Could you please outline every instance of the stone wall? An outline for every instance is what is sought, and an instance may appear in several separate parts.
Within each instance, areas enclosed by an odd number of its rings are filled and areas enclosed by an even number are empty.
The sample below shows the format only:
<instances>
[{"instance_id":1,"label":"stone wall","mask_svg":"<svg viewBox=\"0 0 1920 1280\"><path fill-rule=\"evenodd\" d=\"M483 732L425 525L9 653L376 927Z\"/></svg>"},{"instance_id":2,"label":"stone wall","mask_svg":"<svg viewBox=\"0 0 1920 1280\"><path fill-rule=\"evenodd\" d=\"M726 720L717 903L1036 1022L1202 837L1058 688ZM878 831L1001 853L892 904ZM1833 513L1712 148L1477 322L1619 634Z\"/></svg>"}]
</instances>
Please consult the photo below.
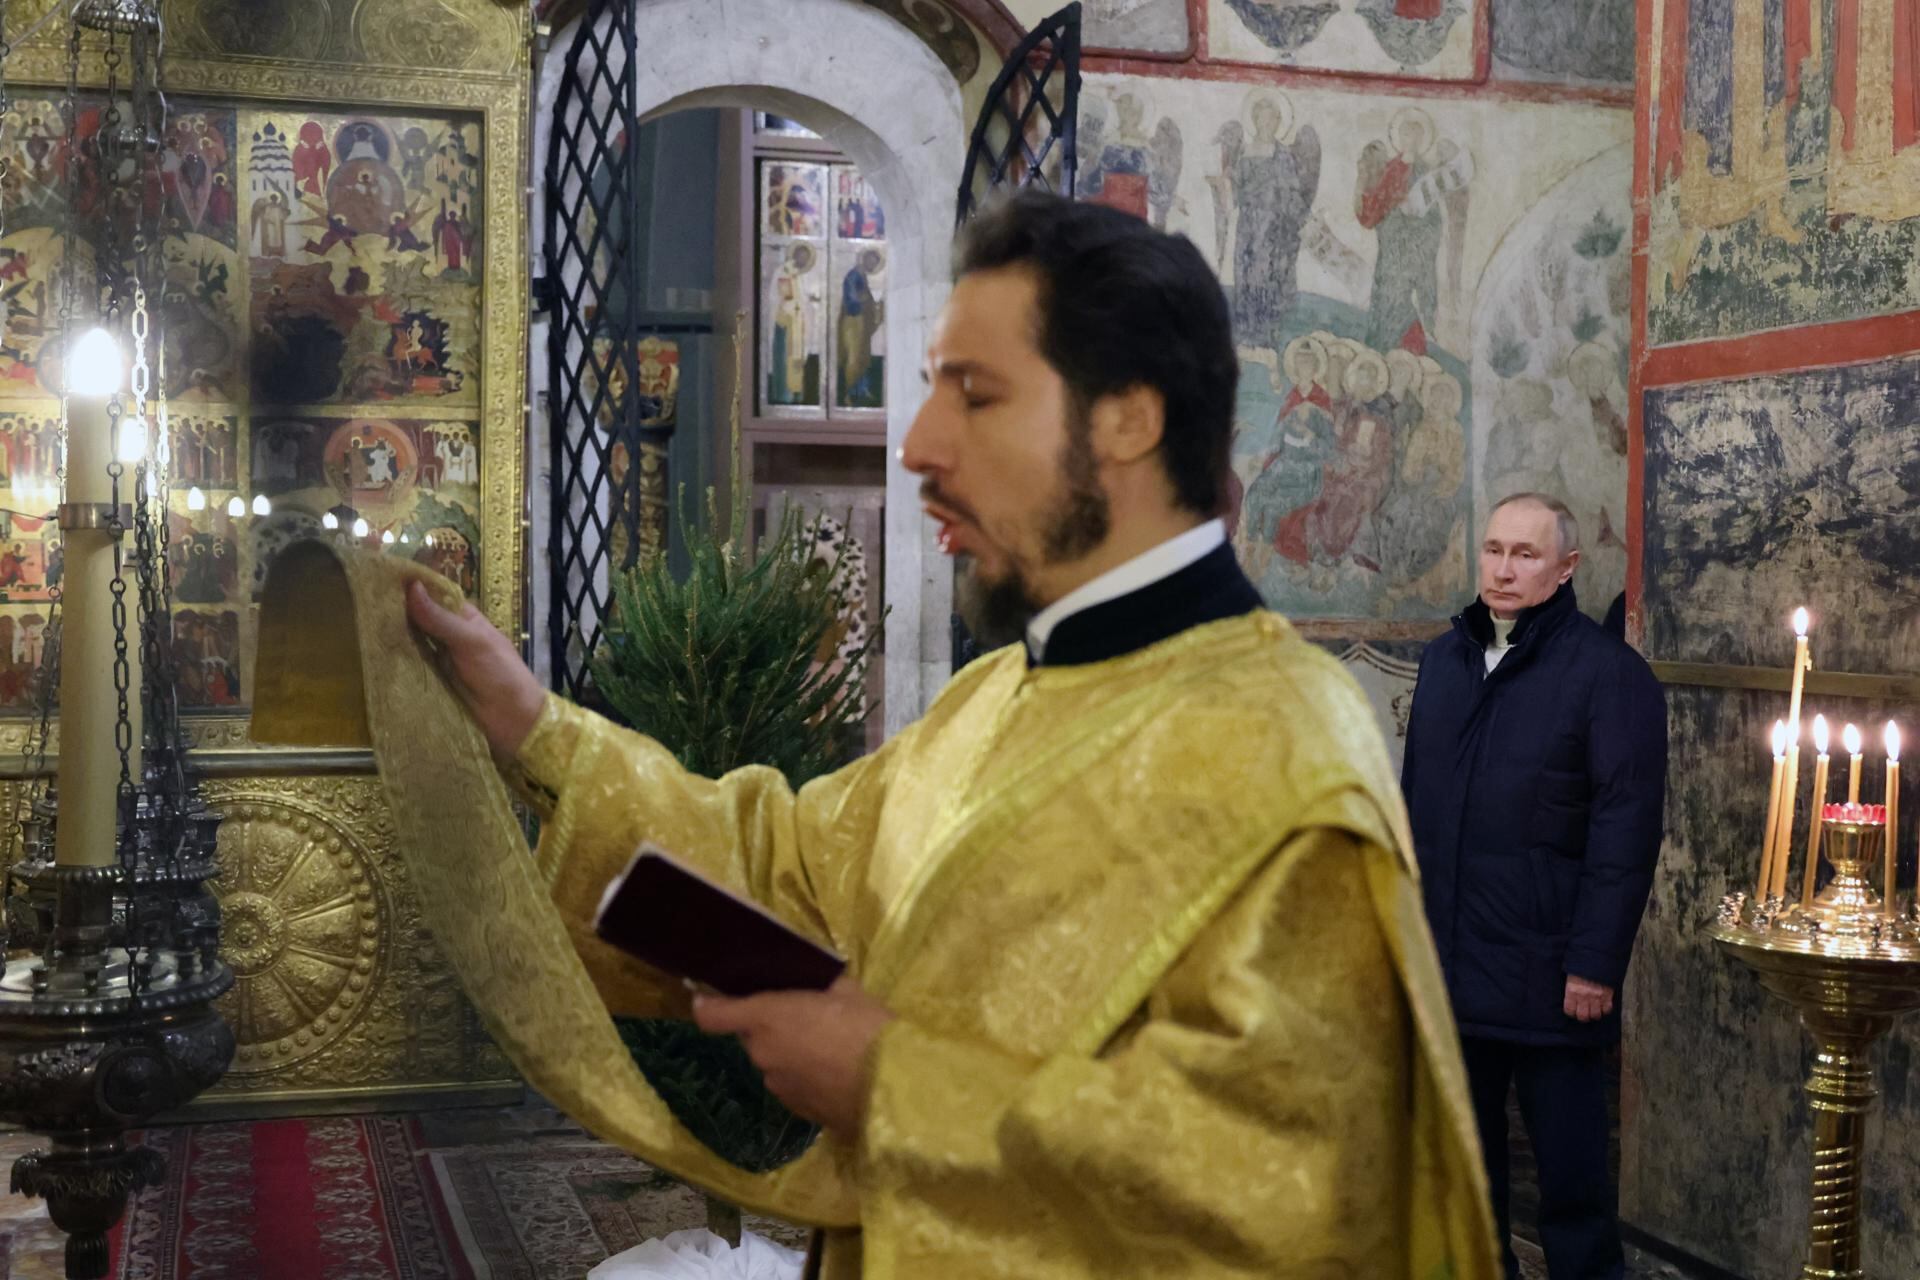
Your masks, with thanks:
<instances>
[{"instance_id":1,"label":"stone wall","mask_svg":"<svg viewBox=\"0 0 1920 1280\"><path fill-rule=\"evenodd\" d=\"M1914 98L1920 15L1908 4L1654 0L1641 6L1641 123L1636 176L1635 515L1646 531L1633 572L1636 621L1653 660L1781 670L1791 661L1790 611L1803 603L1815 614L1815 661L1825 671L1896 674L1920 672L1920 554L1913 533L1920 496L1920 358L1920 178L1920 127ZM1791 1012L1702 938L1721 895L1750 885L1764 822L1768 726L1788 710L1784 693L1670 685L1672 760L1668 842L1628 996L1623 1098L1623 1212L1632 1223L1742 1275L1784 1275L1804 1261L1810 1168L1807 1109L1800 1090L1810 1050ZM1920 1238L1909 1227L1920 1198L1920 1099L1908 1082L1917 1032L1899 1028L1878 1055L1884 1108L1871 1129L1866 1249L1873 1274L1910 1274L1920 1267ZM1889 715L1913 728L1920 707L1814 698L1807 711L1877 727ZM1866 792L1880 794L1876 767L1869 765ZM1913 883L1911 837L1902 872Z\"/></svg>"}]
</instances>

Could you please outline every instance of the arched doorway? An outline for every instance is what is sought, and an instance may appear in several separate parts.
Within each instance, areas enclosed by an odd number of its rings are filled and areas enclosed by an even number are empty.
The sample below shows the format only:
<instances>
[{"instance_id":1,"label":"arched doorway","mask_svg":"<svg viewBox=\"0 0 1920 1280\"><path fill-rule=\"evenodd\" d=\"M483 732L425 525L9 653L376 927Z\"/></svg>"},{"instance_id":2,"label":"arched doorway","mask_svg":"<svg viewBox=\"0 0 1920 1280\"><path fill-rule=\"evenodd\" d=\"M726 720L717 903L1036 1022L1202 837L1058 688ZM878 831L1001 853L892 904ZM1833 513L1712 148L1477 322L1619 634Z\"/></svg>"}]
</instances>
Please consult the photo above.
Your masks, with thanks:
<instances>
[{"instance_id":1,"label":"arched doorway","mask_svg":"<svg viewBox=\"0 0 1920 1280\"><path fill-rule=\"evenodd\" d=\"M885 330L887 348L902 355L886 369L887 438L891 448L902 440L922 399L917 358L947 291L953 203L967 141L960 87L934 53L906 27L870 7L844 0L637 0L631 12L634 116L642 119L692 107L750 107L791 117L817 132L856 162L887 208L893 251ZM921 518L914 477L890 466L887 478L885 707L889 734L915 719L948 677L951 576ZM563 60L554 57L544 71L537 91L534 172L544 172L551 118L560 94ZM532 617L545 618L553 583L536 576ZM535 500L532 545L545 545L545 504ZM535 359L531 383L537 397L551 382L545 359ZM546 422L536 419L532 456L544 459ZM535 226L534 258L543 252L542 228ZM556 36L555 49L568 47L571 31Z\"/></svg>"}]
</instances>

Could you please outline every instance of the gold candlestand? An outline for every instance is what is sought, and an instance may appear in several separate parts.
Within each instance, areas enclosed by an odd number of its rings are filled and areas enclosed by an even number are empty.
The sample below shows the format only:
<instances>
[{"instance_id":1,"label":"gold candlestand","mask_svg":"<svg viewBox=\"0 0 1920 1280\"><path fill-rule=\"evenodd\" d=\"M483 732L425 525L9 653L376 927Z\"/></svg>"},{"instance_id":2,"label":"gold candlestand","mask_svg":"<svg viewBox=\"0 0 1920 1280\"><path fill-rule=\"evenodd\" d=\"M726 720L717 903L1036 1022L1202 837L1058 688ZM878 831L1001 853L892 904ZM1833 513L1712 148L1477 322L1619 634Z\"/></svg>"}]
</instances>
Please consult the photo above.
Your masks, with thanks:
<instances>
[{"instance_id":1,"label":"gold candlestand","mask_svg":"<svg viewBox=\"0 0 1920 1280\"><path fill-rule=\"evenodd\" d=\"M1710 934L1723 951L1755 971L1764 987L1794 1007L1815 1042L1816 1054L1806 1086L1814 1121L1809 1239L1801 1280L1851 1280L1865 1276L1860 1237L1864 1152L1868 1119L1877 1097L1870 1059L1872 1045L1900 1015L1920 1007L1920 931L1911 913L1890 916L1869 878L1886 830L1881 822L1827 817L1821 853L1835 874L1814 902L1801 906L1773 898L1755 903L1738 893L1726 901Z\"/></svg>"}]
</instances>

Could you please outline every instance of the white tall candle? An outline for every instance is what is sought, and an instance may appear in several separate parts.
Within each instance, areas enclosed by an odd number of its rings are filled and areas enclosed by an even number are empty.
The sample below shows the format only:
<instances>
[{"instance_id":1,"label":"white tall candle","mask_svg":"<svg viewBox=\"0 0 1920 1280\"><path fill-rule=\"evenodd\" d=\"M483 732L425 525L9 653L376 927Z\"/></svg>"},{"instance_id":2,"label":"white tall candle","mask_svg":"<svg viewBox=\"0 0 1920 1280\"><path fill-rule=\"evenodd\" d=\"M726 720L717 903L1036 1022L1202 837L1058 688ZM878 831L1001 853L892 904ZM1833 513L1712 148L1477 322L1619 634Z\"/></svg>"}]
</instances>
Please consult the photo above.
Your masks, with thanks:
<instances>
[{"instance_id":1,"label":"white tall candle","mask_svg":"<svg viewBox=\"0 0 1920 1280\"><path fill-rule=\"evenodd\" d=\"M59 694L58 819L56 829L56 862L63 866L108 866L116 861L119 764L116 740L117 710L112 593L115 570L114 536L103 527L63 530L64 559ZM107 469L115 451L107 401L121 383L120 356L109 334L95 329L82 337L69 354L66 501L73 504L104 504L112 501L112 481Z\"/></svg>"}]
</instances>

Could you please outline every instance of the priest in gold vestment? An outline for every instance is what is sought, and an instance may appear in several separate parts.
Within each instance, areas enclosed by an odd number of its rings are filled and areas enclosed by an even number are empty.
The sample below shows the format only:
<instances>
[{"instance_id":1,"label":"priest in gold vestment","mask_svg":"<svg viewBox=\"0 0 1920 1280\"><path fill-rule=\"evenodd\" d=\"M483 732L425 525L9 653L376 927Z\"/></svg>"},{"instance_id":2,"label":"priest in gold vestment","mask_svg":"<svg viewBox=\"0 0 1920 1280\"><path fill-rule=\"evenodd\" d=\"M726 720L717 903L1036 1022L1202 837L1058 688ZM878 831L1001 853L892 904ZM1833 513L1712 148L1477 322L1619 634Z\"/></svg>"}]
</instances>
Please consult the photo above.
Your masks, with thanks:
<instances>
[{"instance_id":1,"label":"priest in gold vestment","mask_svg":"<svg viewBox=\"0 0 1920 1280\"><path fill-rule=\"evenodd\" d=\"M1238 567L1220 520L1238 366L1221 290L1194 246L1114 210L1028 194L982 214L962 240L956 285L925 363L930 392L900 455L918 475L976 633L1019 638L961 671L923 717L873 754L794 793L772 769L745 768L716 781L688 775L662 746L544 693L505 639L471 608L455 613L412 586L408 614L436 646L497 761L544 818L537 868L602 1000L615 1015L685 1016L741 1038L776 1094L825 1133L795 1165L755 1177L727 1167L680 1130L637 1153L751 1206L821 1226L810 1268L827 1278L1356 1277L1362 1280L1481 1280L1499 1269L1459 1051L1414 878L1398 792L1367 703L1336 662L1267 611ZM689 1002L681 985L598 941L591 923L605 886L648 839L747 894L849 960L849 975L830 991Z\"/></svg>"}]
</instances>

